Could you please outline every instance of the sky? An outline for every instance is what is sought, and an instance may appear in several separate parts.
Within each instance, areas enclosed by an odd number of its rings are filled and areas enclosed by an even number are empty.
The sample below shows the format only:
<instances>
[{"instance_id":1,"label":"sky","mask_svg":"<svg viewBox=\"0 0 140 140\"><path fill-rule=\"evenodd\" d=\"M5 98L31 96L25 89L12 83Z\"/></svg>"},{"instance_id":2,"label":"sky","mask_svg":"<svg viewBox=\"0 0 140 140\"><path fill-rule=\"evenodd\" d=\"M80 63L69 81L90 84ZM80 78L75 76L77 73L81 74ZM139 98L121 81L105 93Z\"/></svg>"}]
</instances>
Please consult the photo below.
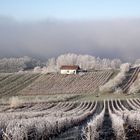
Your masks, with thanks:
<instances>
[{"instance_id":1,"label":"sky","mask_svg":"<svg viewBox=\"0 0 140 140\"><path fill-rule=\"evenodd\" d=\"M0 0L0 58L5 57L14 57L27 55L33 57L37 57L45 59L52 57L56 57L62 54L67 53L88 54L103 58L119 58L125 61L132 61L139 58L140 46L139 47L140 41L140 0Z\"/></svg>"},{"instance_id":2,"label":"sky","mask_svg":"<svg viewBox=\"0 0 140 140\"><path fill-rule=\"evenodd\" d=\"M81 20L88 19L86 20L95 19L103 19L116 18L120 18L122 17L127 18L131 17L131 18L140 16L140 1L138 0L0 0L0 14L4 16L7 16L15 18L18 20L34 20L50 18L65 19L77 20Z\"/></svg>"}]
</instances>

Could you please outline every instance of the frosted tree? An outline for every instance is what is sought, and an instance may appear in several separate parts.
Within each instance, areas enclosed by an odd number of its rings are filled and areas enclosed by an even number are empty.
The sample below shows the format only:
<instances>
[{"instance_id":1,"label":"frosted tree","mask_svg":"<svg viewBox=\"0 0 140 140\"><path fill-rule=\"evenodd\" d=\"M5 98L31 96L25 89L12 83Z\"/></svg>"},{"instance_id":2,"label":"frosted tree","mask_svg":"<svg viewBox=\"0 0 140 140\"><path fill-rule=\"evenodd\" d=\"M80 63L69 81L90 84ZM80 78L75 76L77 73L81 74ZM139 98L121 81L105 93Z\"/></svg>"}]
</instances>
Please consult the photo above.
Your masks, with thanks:
<instances>
[{"instance_id":1,"label":"frosted tree","mask_svg":"<svg viewBox=\"0 0 140 140\"><path fill-rule=\"evenodd\" d=\"M121 64L121 61L118 59L111 60L109 59L100 59L99 57L95 58L94 56L86 55L85 55L69 54L71 53L67 54L65 54L58 56L58 58L56 60L56 64L58 69L63 65L78 65L81 67L79 68L86 69L98 69L96 70L105 69L111 68L114 69L119 68Z\"/></svg>"},{"instance_id":2,"label":"frosted tree","mask_svg":"<svg viewBox=\"0 0 140 140\"><path fill-rule=\"evenodd\" d=\"M69 54L65 54L58 56L55 60L55 58L48 59L47 64L46 66L42 68L42 72L44 73L53 72L59 72L61 66L64 65L78 65L81 69L86 70L93 69L97 70L110 69L115 69L120 67L121 63L122 62L118 59L112 59L114 60L106 59L102 59L98 57L96 59L94 56L88 55L79 55L71 53L67 53Z\"/></svg>"},{"instance_id":3,"label":"frosted tree","mask_svg":"<svg viewBox=\"0 0 140 140\"><path fill-rule=\"evenodd\" d=\"M102 92L114 92L116 89L117 93L118 91L121 92L120 89L117 89L117 86L122 83L122 82L125 78L126 76L126 72L128 72L130 67L130 64L129 63L125 63L121 65L120 68L120 72L116 75L118 76L116 76L112 79L108 81L105 85L101 86L99 90Z\"/></svg>"}]
</instances>

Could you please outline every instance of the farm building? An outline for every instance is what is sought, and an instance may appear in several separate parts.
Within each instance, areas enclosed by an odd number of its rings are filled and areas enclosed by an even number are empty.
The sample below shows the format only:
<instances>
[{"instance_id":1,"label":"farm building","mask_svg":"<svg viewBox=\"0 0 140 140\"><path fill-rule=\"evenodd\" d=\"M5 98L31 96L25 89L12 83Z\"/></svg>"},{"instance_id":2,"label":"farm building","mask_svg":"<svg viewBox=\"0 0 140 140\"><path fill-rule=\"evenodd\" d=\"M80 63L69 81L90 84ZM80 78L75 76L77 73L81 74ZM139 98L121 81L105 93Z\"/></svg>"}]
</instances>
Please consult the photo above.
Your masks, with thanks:
<instances>
[{"instance_id":1,"label":"farm building","mask_svg":"<svg viewBox=\"0 0 140 140\"><path fill-rule=\"evenodd\" d=\"M60 67L60 73L63 74L77 74L78 70L80 70L80 67L77 65L64 65Z\"/></svg>"}]
</instances>

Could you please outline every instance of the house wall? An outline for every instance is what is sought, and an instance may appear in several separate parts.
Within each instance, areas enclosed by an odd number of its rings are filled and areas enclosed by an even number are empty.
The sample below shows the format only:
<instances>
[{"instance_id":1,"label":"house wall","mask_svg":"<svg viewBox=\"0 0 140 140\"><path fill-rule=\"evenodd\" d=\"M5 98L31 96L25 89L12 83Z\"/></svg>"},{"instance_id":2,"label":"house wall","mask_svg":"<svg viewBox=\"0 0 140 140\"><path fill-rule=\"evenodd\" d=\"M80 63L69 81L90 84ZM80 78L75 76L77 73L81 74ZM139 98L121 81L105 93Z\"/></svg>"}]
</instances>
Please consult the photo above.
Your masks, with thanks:
<instances>
[{"instance_id":1,"label":"house wall","mask_svg":"<svg viewBox=\"0 0 140 140\"><path fill-rule=\"evenodd\" d=\"M77 71L75 70L61 70L61 74L76 74Z\"/></svg>"}]
</instances>

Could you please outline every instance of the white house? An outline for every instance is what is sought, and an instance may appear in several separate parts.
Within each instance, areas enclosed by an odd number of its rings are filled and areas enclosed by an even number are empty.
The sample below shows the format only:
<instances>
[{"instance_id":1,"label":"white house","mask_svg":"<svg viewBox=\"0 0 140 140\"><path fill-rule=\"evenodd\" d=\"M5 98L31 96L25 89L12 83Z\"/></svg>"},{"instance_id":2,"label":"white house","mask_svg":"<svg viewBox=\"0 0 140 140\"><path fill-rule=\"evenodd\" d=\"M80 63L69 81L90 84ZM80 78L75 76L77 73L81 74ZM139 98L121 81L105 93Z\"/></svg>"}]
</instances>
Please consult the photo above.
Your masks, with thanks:
<instances>
[{"instance_id":1,"label":"white house","mask_svg":"<svg viewBox=\"0 0 140 140\"><path fill-rule=\"evenodd\" d=\"M77 73L80 68L79 66L75 65L63 65L62 67L61 65L60 72L62 74L77 74Z\"/></svg>"}]
</instances>

